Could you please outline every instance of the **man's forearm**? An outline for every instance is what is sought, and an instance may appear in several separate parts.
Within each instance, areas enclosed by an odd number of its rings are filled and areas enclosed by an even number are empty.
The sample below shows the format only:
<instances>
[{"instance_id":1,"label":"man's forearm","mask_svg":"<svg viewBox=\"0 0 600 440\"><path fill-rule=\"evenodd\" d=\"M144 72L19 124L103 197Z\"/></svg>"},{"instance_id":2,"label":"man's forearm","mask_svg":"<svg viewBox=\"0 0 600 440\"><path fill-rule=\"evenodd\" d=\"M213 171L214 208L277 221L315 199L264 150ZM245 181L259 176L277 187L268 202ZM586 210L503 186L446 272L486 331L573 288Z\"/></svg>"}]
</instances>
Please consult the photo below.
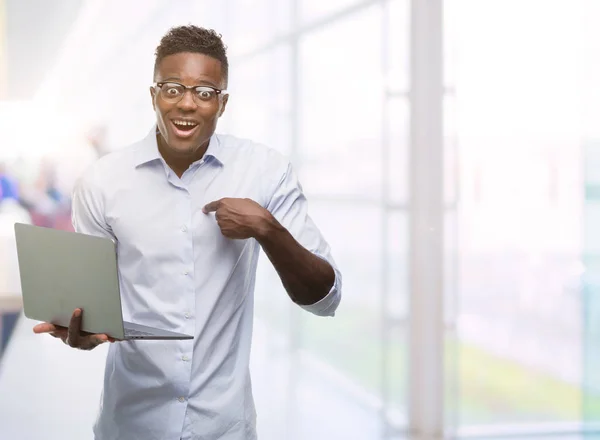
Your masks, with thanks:
<instances>
[{"instance_id":1,"label":"man's forearm","mask_svg":"<svg viewBox=\"0 0 600 440\"><path fill-rule=\"evenodd\" d=\"M335 281L335 272L329 263L306 249L301 244L297 242L287 229L282 226L275 218L270 218L256 238L275 268L290 298L296 303L302 305L314 304L324 298L330 291Z\"/></svg>"}]
</instances>

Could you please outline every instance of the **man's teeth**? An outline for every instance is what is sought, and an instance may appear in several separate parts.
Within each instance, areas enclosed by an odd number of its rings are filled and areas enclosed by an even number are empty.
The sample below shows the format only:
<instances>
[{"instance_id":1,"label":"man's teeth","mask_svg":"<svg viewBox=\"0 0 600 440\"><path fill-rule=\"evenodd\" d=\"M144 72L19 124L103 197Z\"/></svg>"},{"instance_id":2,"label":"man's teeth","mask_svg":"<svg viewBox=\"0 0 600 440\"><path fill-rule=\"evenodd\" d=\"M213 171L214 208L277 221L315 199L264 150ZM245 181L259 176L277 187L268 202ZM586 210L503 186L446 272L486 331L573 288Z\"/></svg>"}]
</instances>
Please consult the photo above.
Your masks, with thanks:
<instances>
[{"instance_id":1,"label":"man's teeth","mask_svg":"<svg viewBox=\"0 0 600 440\"><path fill-rule=\"evenodd\" d=\"M173 122L175 125L184 126L194 126L198 125L194 122L188 121L178 121L174 120Z\"/></svg>"}]
</instances>

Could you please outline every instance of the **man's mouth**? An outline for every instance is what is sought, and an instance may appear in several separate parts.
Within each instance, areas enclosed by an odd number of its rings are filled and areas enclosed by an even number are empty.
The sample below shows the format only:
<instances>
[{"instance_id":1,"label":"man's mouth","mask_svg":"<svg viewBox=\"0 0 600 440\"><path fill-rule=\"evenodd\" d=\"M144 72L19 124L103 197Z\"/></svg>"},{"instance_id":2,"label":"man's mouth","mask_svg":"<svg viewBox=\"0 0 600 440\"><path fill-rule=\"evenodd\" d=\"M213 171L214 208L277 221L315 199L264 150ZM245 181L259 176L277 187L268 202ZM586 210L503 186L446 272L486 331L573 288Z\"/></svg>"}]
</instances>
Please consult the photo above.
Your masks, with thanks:
<instances>
[{"instance_id":1,"label":"man's mouth","mask_svg":"<svg viewBox=\"0 0 600 440\"><path fill-rule=\"evenodd\" d=\"M174 129L175 135L180 138L189 138L195 133L199 126L198 122L179 119L172 119L171 122Z\"/></svg>"}]
</instances>

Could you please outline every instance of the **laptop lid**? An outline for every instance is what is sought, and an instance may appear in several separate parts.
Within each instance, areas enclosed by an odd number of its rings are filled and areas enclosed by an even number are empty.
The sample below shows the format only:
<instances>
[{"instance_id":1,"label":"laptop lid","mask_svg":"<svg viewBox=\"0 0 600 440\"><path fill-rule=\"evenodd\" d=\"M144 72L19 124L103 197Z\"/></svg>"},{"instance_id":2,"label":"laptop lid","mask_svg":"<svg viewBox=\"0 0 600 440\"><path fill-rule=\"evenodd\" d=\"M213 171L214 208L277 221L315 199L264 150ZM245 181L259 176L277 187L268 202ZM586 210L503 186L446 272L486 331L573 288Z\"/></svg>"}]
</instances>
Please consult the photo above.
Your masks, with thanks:
<instances>
[{"instance_id":1,"label":"laptop lid","mask_svg":"<svg viewBox=\"0 0 600 440\"><path fill-rule=\"evenodd\" d=\"M15 223L15 233L25 316L31 319L48 322L68 327L73 311L77 308L83 308L82 330L92 333L104 333L123 340L124 334L119 286L115 243L110 239L31 225Z\"/></svg>"}]
</instances>

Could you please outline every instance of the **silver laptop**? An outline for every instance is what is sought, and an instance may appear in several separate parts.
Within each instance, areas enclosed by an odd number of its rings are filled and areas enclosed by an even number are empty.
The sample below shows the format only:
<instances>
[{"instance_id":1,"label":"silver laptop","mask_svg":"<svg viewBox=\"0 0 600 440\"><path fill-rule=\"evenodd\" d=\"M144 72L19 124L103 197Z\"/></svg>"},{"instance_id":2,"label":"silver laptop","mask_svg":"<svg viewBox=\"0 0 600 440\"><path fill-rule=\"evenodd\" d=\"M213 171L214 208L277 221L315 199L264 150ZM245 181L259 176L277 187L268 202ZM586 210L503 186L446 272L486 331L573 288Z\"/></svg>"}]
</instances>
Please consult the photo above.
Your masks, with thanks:
<instances>
[{"instance_id":1,"label":"silver laptop","mask_svg":"<svg viewBox=\"0 0 600 440\"><path fill-rule=\"evenodd\" d=\"M96 334L106 334L117 339L146 339L150 340L181 339L193 339L193 336L123 321L115 244L111 239L23 224L15 223L15 229L20 275L25 316L31 319L48 322L67 327L76 308L83 308L82 330Z\"/></svg>"}]
</instances>

